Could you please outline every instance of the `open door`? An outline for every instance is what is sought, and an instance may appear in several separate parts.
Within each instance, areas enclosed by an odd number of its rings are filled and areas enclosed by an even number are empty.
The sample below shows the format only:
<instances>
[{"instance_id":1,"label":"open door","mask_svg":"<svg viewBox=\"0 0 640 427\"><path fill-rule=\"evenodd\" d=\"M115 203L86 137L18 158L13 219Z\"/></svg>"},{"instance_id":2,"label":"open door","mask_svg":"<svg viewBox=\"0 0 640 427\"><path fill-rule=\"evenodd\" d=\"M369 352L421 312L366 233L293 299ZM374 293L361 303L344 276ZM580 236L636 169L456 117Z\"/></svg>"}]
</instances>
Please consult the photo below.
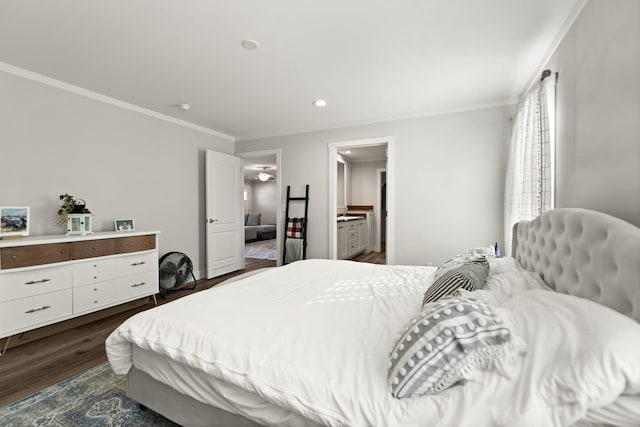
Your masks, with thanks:
<instances>
[{"instance_id":1,"label":"open door","mask_svg":"<svg viewBox=\"0 0 640 427\"><path fill-rule=\"evenodd\" d=\"M206 252L207 278L212 278L244 268L243 246L244 242L244 227L242 202L243 188L243 160L237 157L213 151L206 150L206 222Z\"/></svg>"}]
</instances>

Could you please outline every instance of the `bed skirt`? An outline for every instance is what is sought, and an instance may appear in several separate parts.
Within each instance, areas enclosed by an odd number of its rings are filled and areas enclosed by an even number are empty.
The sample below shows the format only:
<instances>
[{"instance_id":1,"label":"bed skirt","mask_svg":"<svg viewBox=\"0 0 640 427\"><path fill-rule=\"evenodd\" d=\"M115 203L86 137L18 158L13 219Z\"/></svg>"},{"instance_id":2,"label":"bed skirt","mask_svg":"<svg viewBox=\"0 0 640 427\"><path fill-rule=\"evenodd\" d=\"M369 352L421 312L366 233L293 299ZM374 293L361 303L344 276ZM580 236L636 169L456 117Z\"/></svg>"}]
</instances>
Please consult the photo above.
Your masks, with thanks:
<instances>
[{"instance_id":1,"label":"bed skirt","mask_svg":"<svg viewBox=\"0 0 640 427\"><path fill-rule=\"evenodd\" d=\"M133 367L127 375L127 396L154 411L161 414L179 424L185 426L242 427L256 427L260 425L244 417L207 405L181 393L154 379L149 375Z\"/></svg>"}]
</instances>

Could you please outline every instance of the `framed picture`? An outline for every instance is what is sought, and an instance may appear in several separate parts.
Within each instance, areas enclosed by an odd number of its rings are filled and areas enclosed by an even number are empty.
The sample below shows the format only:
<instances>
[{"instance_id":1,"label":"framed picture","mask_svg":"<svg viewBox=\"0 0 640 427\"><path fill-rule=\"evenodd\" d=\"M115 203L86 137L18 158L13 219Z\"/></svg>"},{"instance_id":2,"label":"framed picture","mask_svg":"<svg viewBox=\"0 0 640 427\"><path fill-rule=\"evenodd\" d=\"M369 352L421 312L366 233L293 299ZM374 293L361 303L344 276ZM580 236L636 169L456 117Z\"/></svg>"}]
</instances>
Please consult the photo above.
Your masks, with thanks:
<instances>
[{"instance_id":1,"label":"framed picture","mask_svg":"<svg viewBox=\"0 0 640 427\"><path fill-rule=\"evenodd\" d=\"M29 217L30 207L0 207L0 237L11 236L29 236Z\"/></svg>"},{"instance_id":2,"label":"framed picture","mask_svg":"<svg viewBox=\"0 0 640 427\"><path fill-rule=\"evenodd\" d=\"M118 231L131 231L135 230L134 224L134 220L132 219L115 219L115 230Z\"/></svg>"}]
</instances>

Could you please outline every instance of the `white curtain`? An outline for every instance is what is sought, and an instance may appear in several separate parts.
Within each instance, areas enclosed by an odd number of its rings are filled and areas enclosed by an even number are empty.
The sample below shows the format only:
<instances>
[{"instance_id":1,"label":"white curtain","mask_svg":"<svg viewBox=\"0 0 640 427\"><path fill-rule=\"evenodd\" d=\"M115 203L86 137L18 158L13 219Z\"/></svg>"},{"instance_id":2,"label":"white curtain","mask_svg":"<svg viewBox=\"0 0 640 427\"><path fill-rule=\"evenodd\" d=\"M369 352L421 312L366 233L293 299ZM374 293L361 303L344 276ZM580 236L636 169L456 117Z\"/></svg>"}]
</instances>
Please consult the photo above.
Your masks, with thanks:
<instances>
[{"instance_id":1,"label":"white curtain","mask_svg":"<svg viewBox=\"0 0 640 427\"><path fill-rule=\"evenodd\" d=\"M511 255L512 235L513 225L518 221L532 219L544 212L553 208L554 192L553 141L555 121L555 83L551 77L541 82L536 82L518 105L518 109L513 125L505 189L505 247L504 255Z\"/></svg>"}]
</instances>

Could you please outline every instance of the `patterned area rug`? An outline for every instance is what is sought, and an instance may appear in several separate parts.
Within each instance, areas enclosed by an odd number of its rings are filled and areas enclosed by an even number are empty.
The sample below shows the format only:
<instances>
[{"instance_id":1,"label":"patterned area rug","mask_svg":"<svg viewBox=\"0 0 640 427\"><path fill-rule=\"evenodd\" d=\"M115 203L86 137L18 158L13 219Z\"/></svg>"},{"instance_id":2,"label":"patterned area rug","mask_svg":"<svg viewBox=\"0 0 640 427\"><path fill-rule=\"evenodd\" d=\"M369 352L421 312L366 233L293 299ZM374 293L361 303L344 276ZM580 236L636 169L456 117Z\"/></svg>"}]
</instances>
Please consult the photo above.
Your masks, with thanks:
<instances>
[{"instance_id":1,"label":"patterned area rug","mask_svg":"<svg viewBox=\"0 0 640 427\"><path fill-rule=\"evenodd\" d=\"M97 366L45 389L31 396L7 406L0 408L0 423L3 427L32 426L53 426L57 427L78 426L165 426L178 427L176 424L150 410L140 410L138 404L125 396L125 376L114 375L108 362Z\"/></svg>"},{"instance_id":2,"label":"patterned area rug","mask_svg":"<svg viewBox=\"0 0 640 427\"><path fill-rule=\"evenodd\" d=\"M245 257L249 258L270 259L275 260L277 255L277 248L276 239L269 240L265 240L245 243Z\"/></svg>"}]
</instances>

